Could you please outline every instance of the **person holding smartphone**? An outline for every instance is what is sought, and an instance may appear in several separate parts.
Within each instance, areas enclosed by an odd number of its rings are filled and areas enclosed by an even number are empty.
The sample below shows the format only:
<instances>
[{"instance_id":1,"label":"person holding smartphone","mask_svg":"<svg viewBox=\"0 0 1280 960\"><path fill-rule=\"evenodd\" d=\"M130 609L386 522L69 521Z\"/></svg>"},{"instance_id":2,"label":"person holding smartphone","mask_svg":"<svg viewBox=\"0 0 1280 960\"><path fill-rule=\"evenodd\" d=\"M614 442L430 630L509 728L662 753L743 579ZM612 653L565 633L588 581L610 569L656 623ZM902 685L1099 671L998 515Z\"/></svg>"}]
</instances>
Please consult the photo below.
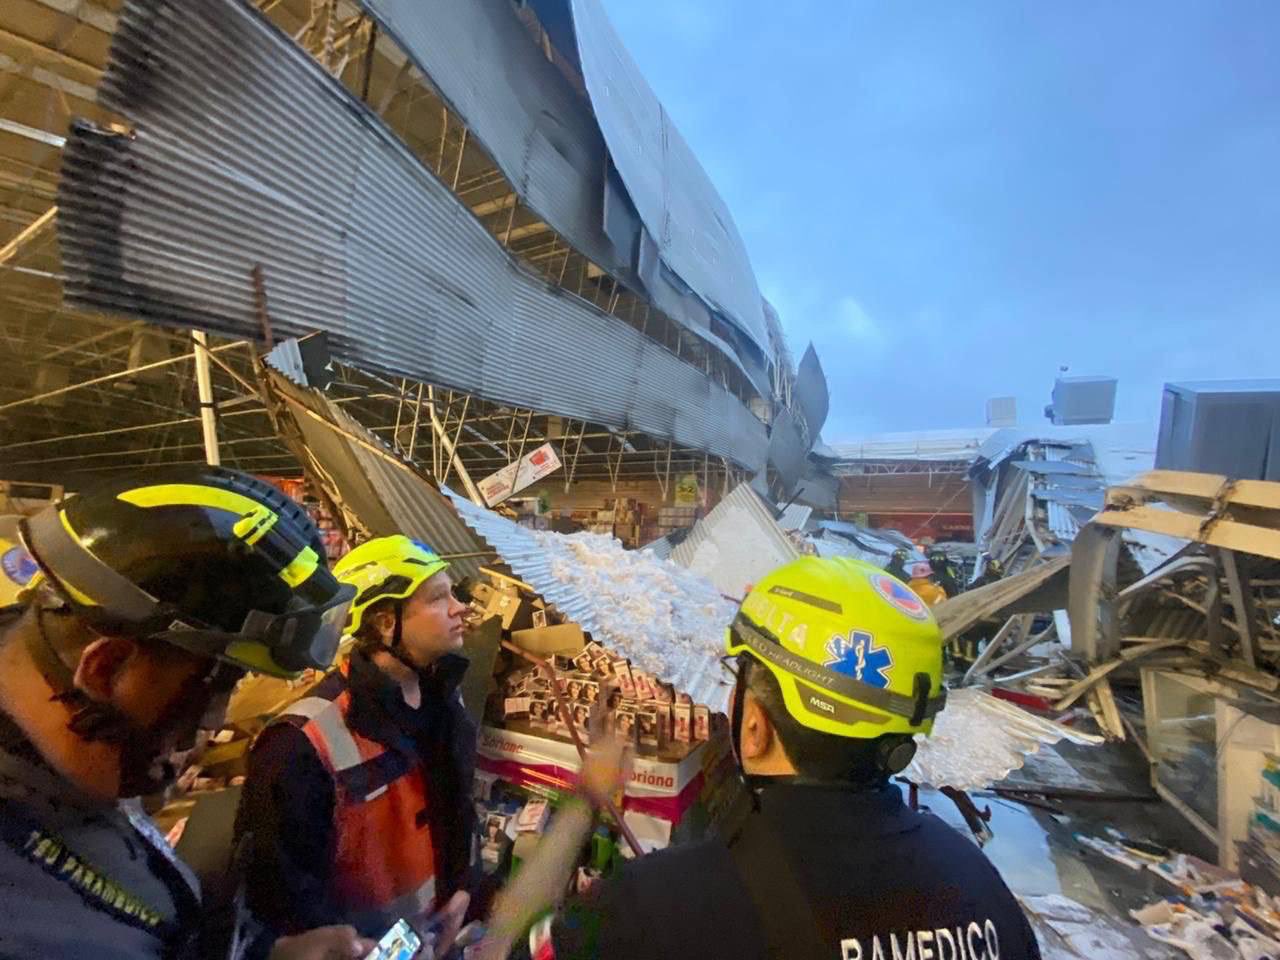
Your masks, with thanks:
<instances>
[{"instance_id":1,"label":"person holding smartphone","mask_svg":"<svg viewBox=\"0 0 1280 960\"><path fill-rule=\"evenodd\" d=\"M438 914L449 918L438 944L446 944L463 920L472 883L476 817L471 798L477 728L463 709L459 686L469 662L458 653L463 643L465 606L454 597L446 562L426 546L402 535L374 539L355 548L334 566L339 580L355 589L348 631L355 644L350 657L266 728L252 748L237 830L250 838L247 897L250 910L275 933L288 933L325 923L350 923L364 936L378 938L402 918L419 927Z\"/></svg>"}]
</instances>

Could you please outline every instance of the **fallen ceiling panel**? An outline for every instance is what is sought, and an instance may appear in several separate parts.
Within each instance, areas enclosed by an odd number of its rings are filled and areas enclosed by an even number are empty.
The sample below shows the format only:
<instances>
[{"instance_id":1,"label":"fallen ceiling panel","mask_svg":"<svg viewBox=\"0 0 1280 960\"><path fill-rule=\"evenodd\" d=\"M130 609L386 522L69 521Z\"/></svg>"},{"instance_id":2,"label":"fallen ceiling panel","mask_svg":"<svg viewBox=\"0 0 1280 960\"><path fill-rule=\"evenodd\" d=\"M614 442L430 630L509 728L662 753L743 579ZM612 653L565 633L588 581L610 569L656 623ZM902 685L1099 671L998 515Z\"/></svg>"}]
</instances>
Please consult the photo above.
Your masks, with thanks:
<instances>
[{"instance_id":1,"label":"fallen ceiling panel","mask_svg":"<svg viewBox=\"0 0 1280 960\"><path fill-rule=\"evenodd\" d=\"M318 391L293 385L278 373L270 373L270 387L296 424L298 438L285 438L313 478L373 536L403 534L427 544L450 559L455 575L478 576L481 565L493 561L494 548L476 536L436 485L405 462L372 433Z\"/></svg>"},{"instance_id":2,"label":"fallen ceiling panel","mask_svg":"<svg viewBox=\"0 0 1280 960\"><path fill-rule=\"evenodd\" d=\"M1045 611L1065 608L1067 601L1067 587L1071 556L1066 555L1038 564L1023 572L1011 575L986 586L967 591L938 605L932 610L945 639L956 637L984 619L1003 619L1012 613Z\"/></svg>"},{"instance_id":3,"label":"fallen ceiling panel","mask_svg":"<svg viewBox=\"0 0 1280 960\"><path fill-rule=\"evenodd\" d=\"M774 512L747 484L740 484L705 517L698 521L685 539L672 550L671 559L676 563L711 581L723 595L739 600L745 596L748 587L776 568L798 557L799 551L775 519Z\"/></svg>"},{"instance_id":4,"label":"fallen ceiling panel","mask_svg":"<svg viewBox=\"0 0 1280 960\"><path fill-rule=\"evenodd\" d=\"M763 467L767 443L763 424L729 392L627 324L547 283L519 265L437 178L418 161L372 112L275 27L236 0L132 0L122 14L99 98L135 126L128 136L77 124L65 149L59 219L68 302L85 309L124 312L176 327L193 326L258 340L266 319L277 337L327 330L335 357L358 367L453 387L489 399L636 431L729 458L750 471Z\"/></svg>"}]
</instances>

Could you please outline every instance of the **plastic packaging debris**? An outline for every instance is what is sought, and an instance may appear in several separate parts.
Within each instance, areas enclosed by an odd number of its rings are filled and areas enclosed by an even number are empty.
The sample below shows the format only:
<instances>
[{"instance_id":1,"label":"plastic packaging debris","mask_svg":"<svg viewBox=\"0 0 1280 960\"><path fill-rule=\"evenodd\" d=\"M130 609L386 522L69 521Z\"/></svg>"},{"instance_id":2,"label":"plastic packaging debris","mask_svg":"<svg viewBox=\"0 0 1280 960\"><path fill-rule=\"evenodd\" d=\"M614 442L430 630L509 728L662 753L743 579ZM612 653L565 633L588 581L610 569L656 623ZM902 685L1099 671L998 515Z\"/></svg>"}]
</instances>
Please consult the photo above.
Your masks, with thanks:
<instances>
[{"instance_id":1,"label":"plastic packaging debris","mask_svg":"<svg viewBox=\"0 0 1280 960\"><path fill-rule=\"evenodd\" d=\"M1123 926L1113 917L1096 911L1060 894L1020 896L1020 900L1036 933L1044 960L1134 960L1156 956L1160 948L1141 949L1142 935L1135 930Z\"/></svg>"},{"instance_id":2,"label":"plastic packaging debris","mask_svg":"<svg viewBox=\"0 0 1280 960\"><path fill-rule=\"evenodd\" d=\"M1083 846L1138 872L1148 865L1147 861L1137 856L1115 843L1098 838L1076 833L1073 838Z\"/></svg>"},{"instance_id":3,"label":"plastic packaging debris","mask_svg":"<svg viewBox=\"0 0 1280 960\"><path fill-rule=\"evenodd\" d=\"M1145 928L1150 937L1181 949L1195 960L1240 960L1240 952L1216 930L1211 922L1192 911L1177 916L1168 924L1154 924Z\"/></svg>"}]
</instances>

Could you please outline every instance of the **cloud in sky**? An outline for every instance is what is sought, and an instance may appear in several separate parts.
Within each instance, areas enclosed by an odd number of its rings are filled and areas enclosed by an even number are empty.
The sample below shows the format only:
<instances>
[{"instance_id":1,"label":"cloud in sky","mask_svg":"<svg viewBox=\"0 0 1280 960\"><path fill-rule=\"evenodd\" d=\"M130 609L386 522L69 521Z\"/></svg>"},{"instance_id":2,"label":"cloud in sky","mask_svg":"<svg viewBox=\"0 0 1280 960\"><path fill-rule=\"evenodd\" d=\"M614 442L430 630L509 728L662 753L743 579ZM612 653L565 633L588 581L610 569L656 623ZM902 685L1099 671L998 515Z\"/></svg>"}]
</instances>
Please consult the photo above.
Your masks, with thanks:
<instances>
[{"instance_id":1,"label":"cloud in sky","mask_svg":"<svg viewBox=\"0 0 1280 960\"><path fill-rule=\"evenodd\" d=\"M1230 5L1094 0L1067 6L984 0L969 4L797 0L794 4L715 1L690 21L663 0L603 0L622 38L724 196L745 240L766 295L776 304L793 347L816 343L830 381L833 406L827 440L863 431L969 426L981 423L987 397L1014 393L1025 421L1038 420L1058 368L1119 377L1118 414L1155 419L1164 381L1276 375L1273 344L1280 318L1280 72L1274 68L1274 37L1280 34L1280 5L1268 0L1235 0Z\"/></svg>"},{"instance_id":2,"label":"cloud in sky","mask_svg":"<svg viewBox=\"0 0 1280 960\"><path fill-rule=\"evenodd\" d=\"M844 296L836 303L835 312L838 328L843 335L864 346L877 346L885 342L885 334L856 299L850 296Z\"/></svg>"}]
</instances>

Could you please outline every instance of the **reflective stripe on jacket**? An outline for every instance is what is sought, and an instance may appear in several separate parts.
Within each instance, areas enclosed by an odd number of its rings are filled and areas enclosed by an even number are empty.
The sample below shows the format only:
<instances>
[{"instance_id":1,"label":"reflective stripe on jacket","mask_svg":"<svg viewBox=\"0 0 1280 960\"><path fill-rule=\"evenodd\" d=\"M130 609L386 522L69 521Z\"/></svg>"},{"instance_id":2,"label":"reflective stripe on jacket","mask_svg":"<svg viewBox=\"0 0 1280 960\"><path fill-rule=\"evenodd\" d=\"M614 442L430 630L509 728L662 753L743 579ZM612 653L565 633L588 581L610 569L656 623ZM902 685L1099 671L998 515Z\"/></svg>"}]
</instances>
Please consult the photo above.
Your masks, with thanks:
<instances>
[{"instance_id":1,"label":"reflective stripe on jacket","mask_svg":"<svg viewBox=\"0 0 1280 960\"><path fill-rule=\"evenodd\" d=\"M436 906L437 851L429 829L427 772L416 754L390 748L353 730L348 720L353 697L347 682L350 667L346 663L305 698L292 705L280 719L300 727L334 781L335 862L329 878L331 902L358 928L388 926L403 917L413 917Z\"/></svg>"}]
</instances>

